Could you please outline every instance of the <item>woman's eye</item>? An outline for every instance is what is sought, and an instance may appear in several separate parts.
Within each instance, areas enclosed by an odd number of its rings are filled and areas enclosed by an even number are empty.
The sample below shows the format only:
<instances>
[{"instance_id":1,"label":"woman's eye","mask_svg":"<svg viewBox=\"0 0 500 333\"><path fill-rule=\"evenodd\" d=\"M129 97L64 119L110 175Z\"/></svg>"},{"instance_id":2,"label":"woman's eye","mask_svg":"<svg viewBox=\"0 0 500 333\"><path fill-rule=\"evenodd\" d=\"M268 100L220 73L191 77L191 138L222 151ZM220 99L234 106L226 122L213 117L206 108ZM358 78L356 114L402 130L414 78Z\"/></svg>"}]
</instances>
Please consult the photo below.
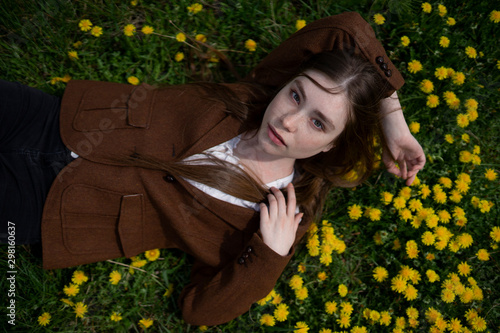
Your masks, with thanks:
<instances>
[{"instance_id":1,"label":"woman's eye","mask_svg":"<svg viewBox=\"0 0 500 333\"><path fill-rule=\"evenodd\" d=\"M325 128L324 127L321 121L317 120L318 119L313 119L313 124L316 128L321 129Z\"/></svg>"},{"instance_id":2,"label":"woman's eye","mask_svg":"<svg viewBox=\"0 0 500 333\"><path fill-rule=\"evenodd\" d=\"M294 91L292 91L292 98L296 101L294 102L300 103L300 98L298 94Z\"/></svg>"}]
</instances>

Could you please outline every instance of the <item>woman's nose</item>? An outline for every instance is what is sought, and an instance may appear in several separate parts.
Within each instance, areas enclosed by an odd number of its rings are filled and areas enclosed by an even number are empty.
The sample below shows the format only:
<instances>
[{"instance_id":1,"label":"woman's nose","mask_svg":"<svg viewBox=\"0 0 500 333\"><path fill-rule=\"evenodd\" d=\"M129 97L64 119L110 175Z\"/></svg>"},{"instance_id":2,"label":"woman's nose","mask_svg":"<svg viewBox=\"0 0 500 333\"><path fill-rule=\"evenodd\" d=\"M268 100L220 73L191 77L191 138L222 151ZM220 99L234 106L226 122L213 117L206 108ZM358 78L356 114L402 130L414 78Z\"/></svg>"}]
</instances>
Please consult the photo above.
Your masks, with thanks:
<instances>
[{"instance_id":1,"label":"woman's nose","mask_svg":"<svg viewBox=\"0 0 500 333\"><path fill-rule=\"evenodd\" d=\"M300 120L300 115L297 113L286 113L282 118L282 122L285 129L290 132L294 132L297 128Z\"/></svg>"}]
</instances>

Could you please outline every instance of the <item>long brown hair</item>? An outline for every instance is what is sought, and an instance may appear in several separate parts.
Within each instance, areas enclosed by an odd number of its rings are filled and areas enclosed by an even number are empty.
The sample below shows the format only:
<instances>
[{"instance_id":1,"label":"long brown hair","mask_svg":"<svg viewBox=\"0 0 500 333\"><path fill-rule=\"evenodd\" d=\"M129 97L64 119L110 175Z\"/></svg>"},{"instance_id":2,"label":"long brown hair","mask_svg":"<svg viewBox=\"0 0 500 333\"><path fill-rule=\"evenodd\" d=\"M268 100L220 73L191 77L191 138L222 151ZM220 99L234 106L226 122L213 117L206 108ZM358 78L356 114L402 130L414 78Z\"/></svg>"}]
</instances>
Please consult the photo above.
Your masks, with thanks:
<instances>
[{"instance_id":1,"label":"long brown hair","mask_svg":"<svg viewBox=\"0 0 500 333\"><path fill-rule=\"evenodd\" d=\"M386 89L386 84L372 65L362 57L341 51L317 54L311 57L295 75L291 75L292 80L299 75L305 76L322 89L334 94L345 94L349 103L347 122L343 131L333 142L334 147L330 151L320 153L312 157L295 161L296 176L293 182L296 190L297 203L307 218L319 218L326 197L332 186L351 187L361 183L372 173L376 154L374 145L375 139L379 134L379 103ZM162 170L176 177L181 177L205 184L228 194L253 202L264 202L269 190L245 171L229 163L207 155L202 160L203 165L183 162L182 160L165 163L143 156L133 155L127 159L129 164L136 166ZM262 120L263 106L240 101L230 89L223 85L206 83L201 85L210 97L225 102L226 111L246 125L245 130L249 131L258 129ZM332 90L321 85L305 73L308 70L315 70L326 74L337 86ZM276 93L267 91L262 87L248 85L247 88L259 96L258 100L270 102Z\"/></svg>"}]
</instances>

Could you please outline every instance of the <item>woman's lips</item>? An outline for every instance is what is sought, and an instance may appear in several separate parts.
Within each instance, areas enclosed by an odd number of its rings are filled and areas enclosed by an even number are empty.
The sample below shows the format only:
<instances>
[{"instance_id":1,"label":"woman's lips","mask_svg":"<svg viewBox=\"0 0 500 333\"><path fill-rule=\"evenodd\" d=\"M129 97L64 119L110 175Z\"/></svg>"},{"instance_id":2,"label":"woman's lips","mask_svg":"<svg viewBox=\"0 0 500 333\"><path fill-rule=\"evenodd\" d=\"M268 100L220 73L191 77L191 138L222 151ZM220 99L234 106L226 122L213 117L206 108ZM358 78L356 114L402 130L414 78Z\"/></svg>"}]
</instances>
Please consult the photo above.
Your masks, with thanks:
<instances>
[{"instance_id":1,"label":"woman's lips","mask_svg":"<svg viewBox=\"0 0 500 333\"><path fill-rule=\"evenodd\" d=\"M268 125L268 135L271 140L276 144L280 146L286 146L286 145L282 137L277 133L275 128L271 125Z\"/></svg>"}]
</instances>

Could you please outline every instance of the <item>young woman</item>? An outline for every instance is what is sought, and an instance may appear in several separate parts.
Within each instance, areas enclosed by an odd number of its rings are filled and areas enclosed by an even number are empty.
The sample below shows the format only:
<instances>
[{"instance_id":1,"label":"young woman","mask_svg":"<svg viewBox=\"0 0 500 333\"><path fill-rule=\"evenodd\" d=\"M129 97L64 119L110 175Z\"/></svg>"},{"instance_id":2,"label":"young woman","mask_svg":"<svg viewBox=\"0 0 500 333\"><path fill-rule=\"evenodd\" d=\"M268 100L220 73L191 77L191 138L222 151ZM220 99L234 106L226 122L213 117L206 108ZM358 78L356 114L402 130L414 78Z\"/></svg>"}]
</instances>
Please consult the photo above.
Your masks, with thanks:
<instances>
[{"instance_id":1,"label":"young woman","mask_svg":"<svg viewBox=\"0 0 500 333\"><path fill-rule=\"evenodd\" d=\"M41 227L44 269L61 268L124 256L130 257L153 248L179 248L193 256L192 280L182 291L179 301L185 321L194 324L214 325L228 321L247 311L252 304L270 292L312 220L318 217L328 191L334 186L353 186L363 181L371 172L375 157L374 139L378 135L385 146L384 159L390 171L411 182L425 163L423 151L407 128L395 92L404 82L366 22L357 13L346 13L314 22L293 35L260 63L243 82L223 85L201 84L156 88L144 84L138 87L107 82L71 81L67 87L60 107L45 104L44 125L31 135L34 149L17 155L32 158L40 149L55 146L43 160L58 172L48 194L32 191L32 202L45 201ZM21 224L23 218L14 194L10 206L4 208L10 222ZM70 150L78 157L59 172L60 165L65 163ZM20 192L18 182L10 180L9 192ZM17 88L29 92L29 101L40 96L27 88ZM27 173L31 188L38 188L32 174ZM31 126L31 118L10 127ZM54 133L59 116L61 141ZM10 137L18 139L17 130L9 130ZM42 103L55 102L51 97L41 98ZM14 149L7 139L1 146ZM13 173L24 178L20 168Z\"/></svg>"}]
</instances>

